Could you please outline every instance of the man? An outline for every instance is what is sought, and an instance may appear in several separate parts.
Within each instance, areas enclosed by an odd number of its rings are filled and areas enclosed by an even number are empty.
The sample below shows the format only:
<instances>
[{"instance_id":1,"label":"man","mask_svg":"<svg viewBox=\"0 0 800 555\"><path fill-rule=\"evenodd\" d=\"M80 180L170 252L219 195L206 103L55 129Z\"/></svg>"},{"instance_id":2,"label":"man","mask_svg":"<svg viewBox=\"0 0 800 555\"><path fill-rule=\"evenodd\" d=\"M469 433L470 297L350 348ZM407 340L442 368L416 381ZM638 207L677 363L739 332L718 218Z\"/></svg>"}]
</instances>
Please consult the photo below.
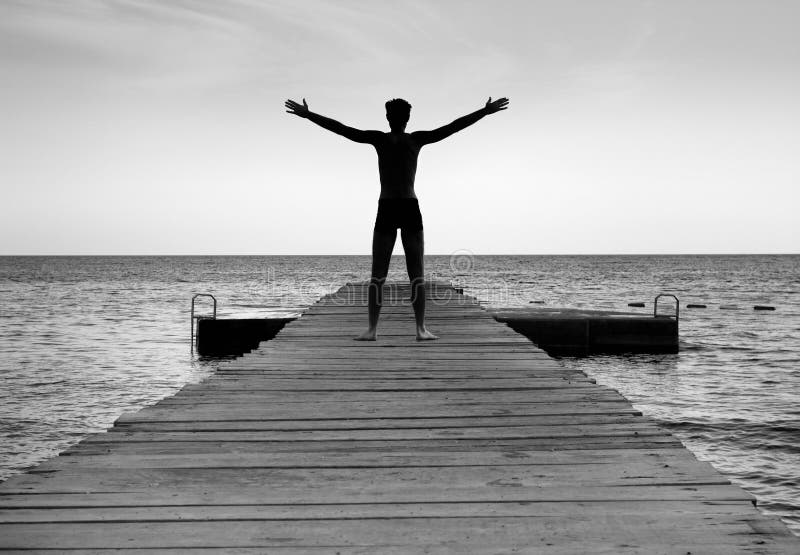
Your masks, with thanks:
<instances>
[{"instance_id":1,"label":"man","mask_svg":"<svg viewBox=\"0 0 800 555\"><path fill-rule=\"evenodd\" d=\"M473 124L485 116L506 109L509 102L507 97L492 101L491 96L484 107L435 130L409 133L405 131L410 115L411 104L401 98L386 102L386 117L390 126L390 133L373 130L359 130L310 111L304 98L302 105L290 99L285 102L287 112L309 120L320 126L355 142L374 145L378 155L381 191L372 244L372 268L368 299L369 328L356 340L375 341L383 294L383 286L388 272L391 254L396 240L397 228L401 228L401 235L411 287L417 340L432 340L439 339L425 327L424 251L423 226L414 186L418 155L422 146L437 142Z\"/></svg>"}]
</instances>

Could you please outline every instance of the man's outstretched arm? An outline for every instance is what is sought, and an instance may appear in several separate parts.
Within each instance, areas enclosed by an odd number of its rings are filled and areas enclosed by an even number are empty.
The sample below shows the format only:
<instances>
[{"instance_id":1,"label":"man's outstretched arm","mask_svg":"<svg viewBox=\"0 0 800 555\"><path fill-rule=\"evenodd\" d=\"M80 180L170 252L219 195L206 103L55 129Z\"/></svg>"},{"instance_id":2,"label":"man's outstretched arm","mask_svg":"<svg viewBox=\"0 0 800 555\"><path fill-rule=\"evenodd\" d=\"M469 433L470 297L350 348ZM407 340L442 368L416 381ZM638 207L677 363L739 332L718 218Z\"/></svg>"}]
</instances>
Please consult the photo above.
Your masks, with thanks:
<instances>
[{"instance_id":1,"label":"man's outstretched arm","mask_svg":"<svg viewBox=\"0 0 800 555\"><path fill-rule=\"evenodd\" d=\"M381 133L376 131L366 131L353 128L345 125L335 120L310 111L305 100L300 104L290 99L285 102L286 112L303 118L308 119L321 127L356 142L372 144Z\"/></svg>"},{"instance_id":2,"label":"man's outstretched arm","mask_svg":"<svg viewBox=\"0 0 800 555\"><path fill-rule=\"evenodd\" d=\"M486 115L493 114L499 111L507 109L509 103L508 99L504 97L494 101L490 97L484 107L470 114L461 117L446 125L431 131L419 131L411 134L420 144L428 144L437 142L475 123Z\"/></svg>"}]
</instances>

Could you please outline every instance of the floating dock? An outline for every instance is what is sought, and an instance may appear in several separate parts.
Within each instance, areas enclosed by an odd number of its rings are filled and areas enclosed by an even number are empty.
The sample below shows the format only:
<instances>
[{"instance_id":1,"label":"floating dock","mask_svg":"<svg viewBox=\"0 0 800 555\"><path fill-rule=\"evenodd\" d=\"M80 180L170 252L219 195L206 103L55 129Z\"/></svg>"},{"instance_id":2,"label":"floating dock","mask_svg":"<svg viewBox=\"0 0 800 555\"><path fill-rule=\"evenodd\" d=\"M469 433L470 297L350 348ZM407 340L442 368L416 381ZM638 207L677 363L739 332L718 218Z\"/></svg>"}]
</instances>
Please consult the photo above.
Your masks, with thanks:
<instances>
[{"instance_id":1,"label":"floating dock","mask_svg":"<svg viewBox=\"0 0 800 555\"><path fill-rule=\"evenodd\" d=\"M677 353L679 349L679 317L638 313L564 308L526 308L496 310L492 313L495 318L527 337L550 355L584 356L595 354L643 353Z\"/></svg>"},{"instance_id":2,"label":"floating dock","mask_svg":"<svg viewBox=\"0 0 800 555\"><path fill-rule=\"evenodd\" d=\"M238 356L257 348L261 342L273 339L286 324L294 320L295 318L224 319L212 318L199 318L197 324L196 343L195 347L198 355L216 357L234 355Z\"/></svg>"},{"instance_id":3,"label":"floating dock","mask_svg":"<svg viewBox=\"0 0 800 555\"><path fill-rule=\"evenodd\" d=\"M226 364L200 384L188 385L174 396L122 418L108 432L91 435L70 450L0 485L0 551L79 553L341 553L711 553L800 553L800 543L779 520L763 516L753 505L753 498L687 451L675 437L641 414L620 394L560 364L451 287L438 283L429 285L428 321L440 341L415 342L408 287L388 287L378 343L353 342L365 326L365 286L353 284L319 300L301 317L250 354Z\"/></svg>"}]
</instances>

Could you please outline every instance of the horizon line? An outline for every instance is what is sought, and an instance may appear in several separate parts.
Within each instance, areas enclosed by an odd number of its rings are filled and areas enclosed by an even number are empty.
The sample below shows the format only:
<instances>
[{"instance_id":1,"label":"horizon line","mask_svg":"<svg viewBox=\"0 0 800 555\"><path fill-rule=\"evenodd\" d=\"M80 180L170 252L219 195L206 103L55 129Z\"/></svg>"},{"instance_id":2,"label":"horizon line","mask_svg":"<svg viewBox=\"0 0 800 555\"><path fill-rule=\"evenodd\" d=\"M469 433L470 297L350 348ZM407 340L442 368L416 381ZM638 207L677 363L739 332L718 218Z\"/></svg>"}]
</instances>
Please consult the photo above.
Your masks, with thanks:
<instances>
[{"instance_id":1,"label":"horizon line","mask_svg":"<svg viewBox=\"0 0 800 555\"><path fill-rule=\"evenodd\" d=\"M423 255L427 257L438 256L575 256L799 256L800 252L698 252L681 253L677 252L657 253L521 253L478 253L457 249L456 251L445 253L430 253ZM280 256L299 257L303 256L334 257L350 256L355 257L370 257L370 253L358 254L306 253L289 254L283 253L264 254L240 253L236 254L202 253L180 254L145 254L141 253L131 254L112 254L102 253L98 254L82 253L59 254L46 253L42 254L0 254L0 258L23 257L31 258L36 257L263 257ZM403 252L391 256L406 256Z\"/></svg>"}]
</instances>

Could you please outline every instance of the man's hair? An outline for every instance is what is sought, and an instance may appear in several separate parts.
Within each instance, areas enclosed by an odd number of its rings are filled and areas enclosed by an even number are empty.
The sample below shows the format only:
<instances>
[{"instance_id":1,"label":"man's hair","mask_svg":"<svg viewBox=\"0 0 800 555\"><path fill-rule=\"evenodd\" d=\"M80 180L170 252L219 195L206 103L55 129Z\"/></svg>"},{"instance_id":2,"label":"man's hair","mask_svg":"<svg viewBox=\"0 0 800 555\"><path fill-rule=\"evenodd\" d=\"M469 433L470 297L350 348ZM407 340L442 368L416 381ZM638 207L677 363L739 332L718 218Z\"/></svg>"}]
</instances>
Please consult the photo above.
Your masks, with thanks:
<instances>
[{"instance_id":1,"label":"man's hair","mask_svg":"<svg viewBox=\"0 0 800 555\"><path fill-rule=\"evenodd\" d=\"M391 121L396 119L398 120L407 122L410 117L410 113L411 107L410 103L403 99L397 98L389 100L385 103L387 119Z\"/></svg>"}]
</instances>

